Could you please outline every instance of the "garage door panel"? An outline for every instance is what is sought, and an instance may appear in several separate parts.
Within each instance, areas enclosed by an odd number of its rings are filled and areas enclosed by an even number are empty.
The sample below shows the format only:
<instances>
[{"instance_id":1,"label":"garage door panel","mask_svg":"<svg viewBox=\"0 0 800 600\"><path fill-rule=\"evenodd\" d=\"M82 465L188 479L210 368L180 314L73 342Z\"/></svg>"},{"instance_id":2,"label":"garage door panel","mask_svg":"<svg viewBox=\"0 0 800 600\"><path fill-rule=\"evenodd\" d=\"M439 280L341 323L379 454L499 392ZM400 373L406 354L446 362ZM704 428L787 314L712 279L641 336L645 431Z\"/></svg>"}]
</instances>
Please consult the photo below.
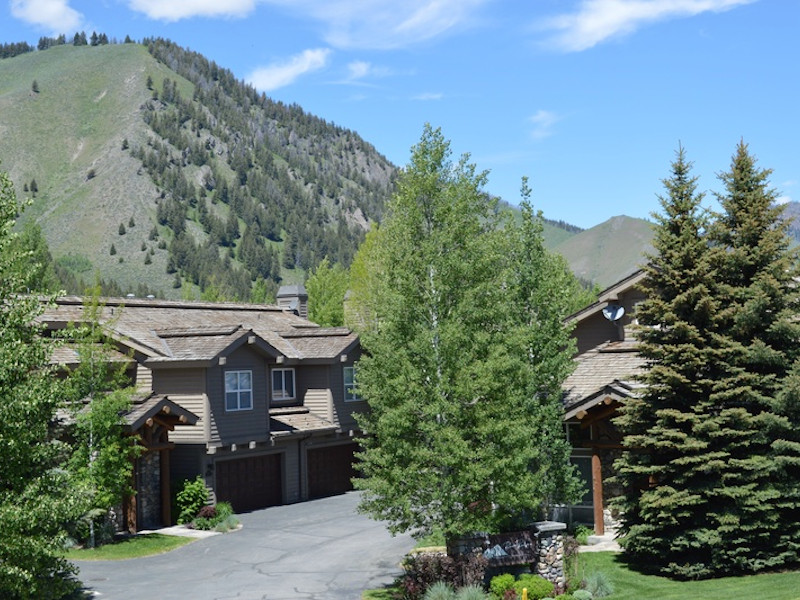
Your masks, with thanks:
<instances>
[{"instance_id":1,"label":"garage door panel","mask_svg":"<svg viewBox=\"0 0 800 600\"><path fill-rule=\"evenodd\" d=\"M216 475L216 494L218 501L227 501L231 503L235 512L244 512L282 504L281 454L272 454L217 462L215 467Z\"/></svg>"},{"instance_id":2,"label":"garage door panel","mask_svg":"<svg viewBox=\"0 0 800 600\"><path fill-rule=\"evenodd\" d=\"M316 498L344 493L353 489L352 478L356 476L356 472L354 468L354 453L357 449L357 443L348 443L334 446L328 446L317 448L310 448L307 453L308 465L309 497Z\"/></svg>"}]
</instances>

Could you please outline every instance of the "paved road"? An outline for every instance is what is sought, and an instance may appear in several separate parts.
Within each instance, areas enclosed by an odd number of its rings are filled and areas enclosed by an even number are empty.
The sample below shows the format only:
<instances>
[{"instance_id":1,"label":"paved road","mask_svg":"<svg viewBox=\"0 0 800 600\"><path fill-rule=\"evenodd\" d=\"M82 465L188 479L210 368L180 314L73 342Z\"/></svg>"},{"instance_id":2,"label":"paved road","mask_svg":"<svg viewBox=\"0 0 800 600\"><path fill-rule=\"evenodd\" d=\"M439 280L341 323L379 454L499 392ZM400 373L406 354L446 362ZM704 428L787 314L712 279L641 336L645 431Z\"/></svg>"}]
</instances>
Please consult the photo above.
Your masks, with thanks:
<instances>
[{"instance_id":1,"label":"paved road","mask_svg":"<svg viewBox=\"0 0 800 600\"><path fill-rule=\"evenodd\" d=\"M244 528L236 532L202 539L162 555L123 561L75 561L81 570L79 576L88 591L103 600L296 600L358 600L363 590L390 583L400 571L399 560L415 544L409 536L391 537L384 526L356 513L358 492L351 492L344 495L286 506L274 507L239 516Z\"/></svg>"}]
</instances>

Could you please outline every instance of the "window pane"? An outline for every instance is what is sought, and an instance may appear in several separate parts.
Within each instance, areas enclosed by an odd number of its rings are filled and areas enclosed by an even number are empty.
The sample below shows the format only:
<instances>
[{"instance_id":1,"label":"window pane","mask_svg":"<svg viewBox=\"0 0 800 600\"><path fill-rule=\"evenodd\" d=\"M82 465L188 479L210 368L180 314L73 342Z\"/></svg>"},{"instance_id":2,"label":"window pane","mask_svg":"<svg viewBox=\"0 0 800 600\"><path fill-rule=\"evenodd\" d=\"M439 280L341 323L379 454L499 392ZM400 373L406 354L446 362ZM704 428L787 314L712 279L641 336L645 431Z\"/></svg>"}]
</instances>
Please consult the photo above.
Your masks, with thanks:
<instances>
[{"instance_id":1,"label":"window pane","mask_svg":"<svg viewBox=\"0 0 800 600\"><path fill-rule=\"evenodd\" d=\"M354 381L354 367L344 367L344 379L345 385L353 385Z\"/></svg>"},{"instance_id":2,"label":"window pane","mask_svg":"<svg viewBox=\"0 0 800 600\"><path fill-rule=\"evenodd\" d=\"M235 392L229 392L225 394L225 400L226 410L238 410L238 394Z\"/></svg>"},{"instance_id":3,"label":"window pane","mask_svg":"<svg viewBox=\"0 0 800 600\"><path fill-rule=\"evenodd\" d=\"M233 391L237 389L237 372L233 371L225 372L225 388L226 392Z\"/></svg>"},{"instance_id":4,"label":"window pane","mask_svg":"<svg viewBox=\"0 0 800 600\"><path fill-rule=\"evenodd\" d=\"M239 400L240 404L240 408L245 409L252 408L252 395L250 391L240 392Z\"/></svg>"},{"instance_id":5,"label":"window pane","mask_svg":"<svg viewBox=\"0 0 800 600\"><path fill-rule=\"evenodd\" d=\"M283 394L282 389L283 391L282 372L279 370L273 370L272 375L272 385L273 395L276 397L281 397Z\"/></svg>"},{"instance_id":6,"label":"window pane","mask_svg":"<svg viewBox=\"0 0 800 600\"><path fill-rule=\"evenodd\" d=\"M245 371L240 373L239 384L239 390L252 390L251 377L251 371Z\"/></svg>"},{"instance_id":7,"label":"window pane","mask_svg":"<svg viewBox=\"0 0 800 600\"><path fill-rule=\"evenodd\" d=\"M294 388L294 370L287 370L284 372L285 380L284 382L285 386L286 397L293 398L295 397Z\"/></svg>"}]
</instances>

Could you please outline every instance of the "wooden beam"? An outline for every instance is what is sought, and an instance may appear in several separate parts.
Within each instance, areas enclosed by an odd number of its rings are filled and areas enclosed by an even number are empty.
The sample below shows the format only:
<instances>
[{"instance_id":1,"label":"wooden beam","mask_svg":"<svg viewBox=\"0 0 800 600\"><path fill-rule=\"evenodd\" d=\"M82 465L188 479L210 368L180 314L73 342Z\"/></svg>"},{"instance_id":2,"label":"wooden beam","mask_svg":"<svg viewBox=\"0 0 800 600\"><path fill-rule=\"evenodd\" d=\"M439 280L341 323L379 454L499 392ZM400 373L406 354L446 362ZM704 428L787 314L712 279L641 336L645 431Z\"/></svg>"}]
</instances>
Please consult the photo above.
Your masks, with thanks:
<instances>
[{"instance_id":1,"label":"wooden beam","mask_svg":"<svg viewBox=\"0 0 800 600\"><path fill-rule=\"evenodd\" d=\"M594 530L596 535L604 535L603 497L602 465L599 453L597 448L593 448L591 463L592 467L592 488L594 515Z\"/></svg>"}]
</instances>

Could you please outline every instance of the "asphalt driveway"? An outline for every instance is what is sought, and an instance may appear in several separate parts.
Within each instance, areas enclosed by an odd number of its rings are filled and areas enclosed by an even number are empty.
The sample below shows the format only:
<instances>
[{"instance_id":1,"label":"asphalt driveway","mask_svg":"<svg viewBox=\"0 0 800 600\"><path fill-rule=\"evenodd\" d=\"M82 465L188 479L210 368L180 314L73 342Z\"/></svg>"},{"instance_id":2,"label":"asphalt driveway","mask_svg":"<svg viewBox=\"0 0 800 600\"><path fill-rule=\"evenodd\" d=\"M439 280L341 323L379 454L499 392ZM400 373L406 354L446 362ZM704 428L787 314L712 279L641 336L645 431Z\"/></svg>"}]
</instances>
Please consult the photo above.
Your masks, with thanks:
<instances>
[{"instance_id":1,"label":"asphalt driveway","mask_svg":"<svg viewBox=\"0 0 800 600\"><path fill-rule=\"evenodd\" d=\"M239 516L244 527L239 531L198 540L166 554L123 561L75 561L80 569L79 576L87 591L104 600L185 600L358 600L363 590L389 583L400 573L399 560L415 544L409 536L391 537L385 526L355 512L359 493L351 492L343 495L291 505L268 508Z\"/></svg>"}]
</instances>

